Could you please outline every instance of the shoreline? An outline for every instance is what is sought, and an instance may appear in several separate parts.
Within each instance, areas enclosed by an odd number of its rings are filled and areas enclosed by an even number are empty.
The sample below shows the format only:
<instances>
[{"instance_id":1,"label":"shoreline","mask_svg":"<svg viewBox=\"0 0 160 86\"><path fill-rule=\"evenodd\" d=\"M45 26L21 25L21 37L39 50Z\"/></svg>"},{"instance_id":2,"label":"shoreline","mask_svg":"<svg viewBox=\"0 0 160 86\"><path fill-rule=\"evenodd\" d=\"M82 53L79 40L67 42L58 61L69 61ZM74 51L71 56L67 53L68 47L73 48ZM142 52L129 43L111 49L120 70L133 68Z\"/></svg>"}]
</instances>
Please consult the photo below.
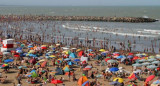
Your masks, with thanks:
<instances>
[{"instance_id":1,"label":"shoreline","mask_svg":"<svg viewBox=\"0 0 160 86\"><path fill-rule=\"evenodd\" d=\"M40 15L42 16L38 15L0 15L0 21L2 22L6 22L6 21L10 22L15 21L49 21L47 20L54 21L94 21L109 22L122 22L137 23L149 23L158 21L159 20L150 18L136 17L107 17L101 16L103 17L93 16L50 16Z\"/></svg>"}]
</instances>

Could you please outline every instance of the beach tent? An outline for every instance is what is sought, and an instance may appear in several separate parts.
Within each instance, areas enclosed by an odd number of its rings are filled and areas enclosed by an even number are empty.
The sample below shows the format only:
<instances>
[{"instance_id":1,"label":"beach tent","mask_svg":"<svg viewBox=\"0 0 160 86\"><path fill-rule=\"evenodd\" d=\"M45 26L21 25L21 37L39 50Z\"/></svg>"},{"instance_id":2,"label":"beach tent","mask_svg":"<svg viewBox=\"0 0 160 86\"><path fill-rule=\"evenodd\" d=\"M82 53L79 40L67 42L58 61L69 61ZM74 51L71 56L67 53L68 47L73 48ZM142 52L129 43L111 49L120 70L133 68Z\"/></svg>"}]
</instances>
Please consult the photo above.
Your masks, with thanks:
<instances>
[{"instance_id":1,"label":"beach tent","mask_svg":"<svg viewBox=\"0 0 160 86\"><path fill-rule=\"evenodd\" d=\"M88 81L87 77L85 76L83 76L79 78L78 81L78 85L81 86L82 86L82 84L86 82L87 81ZM90 86L86 84L85 84L84 86Z\"/></svg>"},{"instance_id":2,"label":"beach tent","mask_svg":"<svg viewBox=\"0 0 160 86\"><path fill-rule=\"evenodd\" d=\"M69 58L77 58L76 54L75 53L71 53L69 56Z\"/></svg>"},{"instance_id":3,"label":"beach tent","mask_svg":"<svg viewBox=\"0 0 160 86\"><path fill-rule=\"evenodd\" d=\"M81 61L83 62L84 61L88 62L88 57L81 57Z\"/></svg>"},{"instance_id":4,"label":"beach tent","mask_svg":"<svg viewBox=\"0 0 160 86\"><path fill-rule=\"evenodd\" d=\"M63 68L64 72L69 72L70 70L69 66L67 65Z\"/></svg>"},{"instance_id":5,"label":"beach tent","mask_svg":"<svg viewBox=\"0 0 160 86\"><path fill-rule=\"evenodd\" d=\"M57 67L55 71L56 71L55 75L63 75L64 74L62 69L59 67Z\"/></svg>"}]
</instances>

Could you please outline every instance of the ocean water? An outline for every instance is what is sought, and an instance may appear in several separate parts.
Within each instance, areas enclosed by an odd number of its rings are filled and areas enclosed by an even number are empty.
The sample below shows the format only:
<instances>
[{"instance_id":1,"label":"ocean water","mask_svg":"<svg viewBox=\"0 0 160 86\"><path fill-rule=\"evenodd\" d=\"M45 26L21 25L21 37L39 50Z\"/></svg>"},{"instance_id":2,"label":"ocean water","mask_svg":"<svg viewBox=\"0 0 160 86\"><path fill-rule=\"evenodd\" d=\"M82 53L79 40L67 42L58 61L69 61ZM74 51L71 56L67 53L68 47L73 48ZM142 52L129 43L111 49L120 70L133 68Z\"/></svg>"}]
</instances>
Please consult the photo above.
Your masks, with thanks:
<instances>
[{"instance_id":1,"label":"ocean water","mask_svg":"<svg viewBox=\"0 0 160 86\"><path fill-rule=\"evenodd\" d=\"M97 43L101 41L106 42L106 39L109 39L110 42L109 42L108 46L114 46L118 49L120 48L119 43L121 42L125 43L126 48L127 46L127 40L131 41L132 45L134 51L142 51L145 49L143 48L148 49L148 52L152 52L151 48L153 47L155 52L159 54L160 42L160 22L146 23L132 23L110 22L96 22L88 21L90 22L82 21L53 21L43 22L45 21L37 22L30 22L24 21L26 22L11 22L7 24L1 23L0 22L1 29L5 30L7 27L12 28L19 28L24 30L27 28L35 28L32 32L32 34L38 33L39 34L43 34L40 30L40 28L46 29L46 33L55 38L55 41L59 41L63 42L65 37L66 38L70 38L79 37L79 39L83 41L83 44L85 44L84 40L87 38L91 41L94 37L95 38ZM133 17L147 17L151 18L160 19L160 6L135 6L137 7L129 6L119 6L91 7L74 7L70 6L66 7L37 7L15 6L0 6L0 14L6 14L27 15L42 15L63 16L107 16L107 17L111 16L126 17L126 16ZM44 41L51 42L51 39L47 39ZM71 44L71 39L68 43L66 44ZM95 47L100 47L101 45L99 44ZM53 32L52 30L54 27L55 31ZM25 35L29 34L26 32L28 31L24 31L28 34L23 34ZM92 42L91 45L93 44Z\"/></svg>"}]
</instances>

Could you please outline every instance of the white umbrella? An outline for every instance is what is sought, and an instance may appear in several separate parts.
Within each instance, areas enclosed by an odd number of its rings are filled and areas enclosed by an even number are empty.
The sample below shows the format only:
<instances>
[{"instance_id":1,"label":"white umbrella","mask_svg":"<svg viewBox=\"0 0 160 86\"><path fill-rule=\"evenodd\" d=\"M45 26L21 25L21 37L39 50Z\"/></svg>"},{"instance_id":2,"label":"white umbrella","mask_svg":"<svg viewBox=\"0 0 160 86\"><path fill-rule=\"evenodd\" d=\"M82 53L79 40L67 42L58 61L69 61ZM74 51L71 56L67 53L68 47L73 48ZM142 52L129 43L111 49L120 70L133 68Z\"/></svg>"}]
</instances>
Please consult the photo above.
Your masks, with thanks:
<instances>
[{"instance_id":1,"label":"white umbrella","mask_svg":"<svg viewBox=\"0 0 160 86\"><path fill-rule=\"evenodd\" d=\"M11 53L9 52L3 52L3 55L7 55Z\"/></svg>"},{"instance_id":2,"label":"white umbrella","mask_svg":"<svg viewBox=\"0 0 160 86\"><path fill-rule=\"evenodd\" d=\"M143 62L148 61L144 59L140 59L142 60L139 60L139 62Z\"/></svg>"},{"instance_id":3,"label":"white umbrella","mask_svg":"<svg viewBox=\"0 0 160 86\"><path fill-rule=\"evenodd\" d=\"M132 66L141 67L142 65L143 64L135 63L137 64L132 64Z\"/></svg>"},{"instance_id":4,"label":"white umbrella","mask_svg":"<svg viewBox=\"0 0 160 86\"><path fill-rule=\"evenodd\" d=\"M63 50L67 50L70 49L66 47L62 47Z\"/></svg>"},{"instance_id":5,"label":"white umbrella","mask_svg":"<svg viewBox=\"0 0 160 86\"><path fill-rule=\"evenodd\" d=\"M152 69L154 69L158 67L154 65L150 65L148 66L147 67L147 68Z\"/></svg>"},{"instance_id":6,"label":"white umbrella","mask_svg":"<svg viewBox=\"0 0 160 86\"><path fill-rule=\"evenodd\" d=\"M141 64L143 65L150 65L152 63L146 62L144 63Z\"/></svg>"},{"instance_id":7,"label":"white umbrella","mask_svg":"<svg viewBox=\"0 0 160 86\"><path fill-rule=\"evenodd\" d=\"M160 61L153 61L152 64L156 64L160 63Z\"/></svg>"},{"instance_id":8,"label":"white umbrella","mask_svg":"<svg viewBox=\"0 0 160 86\"><path fill-rule=\"evenodd\" d=\"M152 58L150 59L147 60L149 61L156 61L156 59Z\"/></svg>"}]
</instances>

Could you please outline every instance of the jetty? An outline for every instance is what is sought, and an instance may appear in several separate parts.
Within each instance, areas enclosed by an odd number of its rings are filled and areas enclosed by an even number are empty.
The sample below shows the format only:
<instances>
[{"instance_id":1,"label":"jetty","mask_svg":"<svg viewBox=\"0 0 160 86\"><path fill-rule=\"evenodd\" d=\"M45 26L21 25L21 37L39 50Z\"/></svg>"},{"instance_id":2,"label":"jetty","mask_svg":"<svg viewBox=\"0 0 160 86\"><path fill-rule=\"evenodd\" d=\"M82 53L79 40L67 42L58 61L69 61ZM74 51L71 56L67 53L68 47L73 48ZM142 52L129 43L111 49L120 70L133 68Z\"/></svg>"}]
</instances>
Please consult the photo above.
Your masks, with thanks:
<instances>
[{"instance_id":1,"label":"jetty","mask_svg":"<svg viewBox=\"0 0 160 86\"><path fill-rule=\"evenodd\" d=\"M36 15L0 15L0 22L9 21L48 21L46 20L55 21L96 21L111 22L123 22L138 23L147 23L154 22L158 21L158 20L150 18L136 17L106 17L90 16L52 16Z\"/></svg>"}]
</instances>

